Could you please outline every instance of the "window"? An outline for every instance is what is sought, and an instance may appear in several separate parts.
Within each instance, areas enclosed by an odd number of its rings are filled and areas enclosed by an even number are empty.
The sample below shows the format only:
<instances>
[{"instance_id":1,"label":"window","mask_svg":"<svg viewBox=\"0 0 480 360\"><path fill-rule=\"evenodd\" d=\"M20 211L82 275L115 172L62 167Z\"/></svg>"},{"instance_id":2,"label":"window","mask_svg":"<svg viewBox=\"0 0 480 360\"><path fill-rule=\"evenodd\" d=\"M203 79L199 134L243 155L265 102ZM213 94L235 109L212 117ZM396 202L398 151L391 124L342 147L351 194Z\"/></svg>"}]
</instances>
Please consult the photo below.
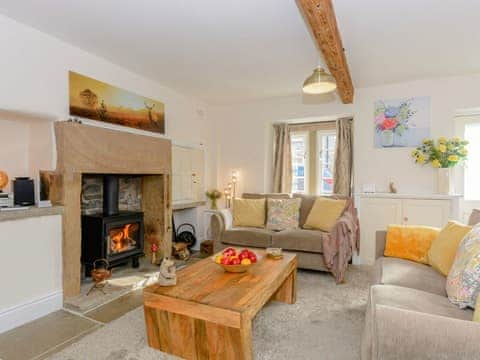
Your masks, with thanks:
<instances>
[{"instance_id":1,"label":"window","mask_svg":"<svg viewBox=\"0 0 480 360\"><path fill-rule=\"evenodd\" d=\"M465 122L464 135L465 140L469 141L468 148L468 159L464 175L464 192L465 200L480 200L480 186L477 185L480 183L480 116L478 121Z\"/></svg>"},{"instance_id":2,"label":"window","mask_svg":"<svg viewBox=\"0 0 480 360\"><path fill-rule=\"evenodd\" d=\"M292 193L313 194L329 194L333 193L333 180L334 162L336 142L336 133L333 128L328 130L318 130L291 132L291 139L292 175Z\"/></svg>"},{"instance_id":3,"label":"window","mask_svg":"<svg viewBox=\"0 0 480 360\"><path fill-rule=\"evenodd\" d=\"M336 142L336 136L335 131L316 131L318 155L317 157L318 161L317 168L317 193L322 194L329 194L333 193L333 180L334 162Z\"/></svg>"},{"instance_id":4,"label":"window","mask_svg":"<svg viewBox=\"0 0 480 360\"><path fill-rule=\"evenodd\" d=\"M308 153L309 149L308 142L308 132L301 132L297 133L291 133L291 145L292 167L292 193L308 193Z\"/></svg>"}]
</instances>

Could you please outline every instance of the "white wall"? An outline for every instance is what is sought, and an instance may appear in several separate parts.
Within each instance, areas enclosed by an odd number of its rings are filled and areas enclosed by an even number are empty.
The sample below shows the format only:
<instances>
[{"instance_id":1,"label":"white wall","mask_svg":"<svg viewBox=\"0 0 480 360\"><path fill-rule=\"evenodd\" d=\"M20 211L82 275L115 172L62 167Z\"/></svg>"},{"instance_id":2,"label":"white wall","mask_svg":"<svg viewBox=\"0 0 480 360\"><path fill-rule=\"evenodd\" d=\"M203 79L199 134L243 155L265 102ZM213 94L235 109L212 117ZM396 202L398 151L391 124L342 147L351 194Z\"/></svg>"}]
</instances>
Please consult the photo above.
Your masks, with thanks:
<instances>
[{"instance_id":1,"label":"white wall","mask_svg":"<svg viewBox=\"0 0 480 360\"><path fill-rule=\"evenodd\" d=\"M217 132L218 151L217 160L217 182L219 187L223 188L228 182L233 170L238 170L239 178L237 195L244 191L255 192L270 191L271 187L272 153L272 124L276 122L303 119L307 121L312 121L334 115L347 115L352 113L354 107L343 105L330 96L323 97L316 101L310 97L285 97L228 106L210 108L210 116L214 119Z\"/></svg>"},{"instance_id":2,"label":"white wall","mask_svg":"<svg viewBox=\"0 0 480 360\"><path fill-rule=\"evenodd\" d=\"M125 89L164 102L165 106L167 136L179 141L205 144L207 156L207 185L212 185L216 182L213 176L215 165L215 152L213 123L208 117L207 107L203 102L187 97L98 57L8 18L0 15L0 47L5 50L0 58L0 119L22 121L22 113L26 119L38 118L49 120L64 120L68 118L68 71L72 70ZM35 154L37 161L50 164L50 168L54 168L52 153L47 153L46 148L42 158ZM2 121L0 125L0 133L5 131Z\"/></svg>"},{"instance_id":3,"label":"white wall","mask_svg":"<svg viewBox=\"0 0 480 360\"><path fill-rule=\"evenodd\" d=\"M355 160L355 185L358 192L364 183L375 183L380 191L386 191L390 180L395 181L400 193L436 193L436 174L429 166L422 167L414 164L410 156L411 148L376 149L373 144L374 130L373 122L374 100L423 96L431 96L431 136L454 136L454 114L461 109L476 108L480 107L480 75L418 81L360 89L356 89L354 104L346 105L340 103L337 98L316 104L311 101L305 101L301 96L282 98L211 108L210 113L216 123L219 150L217 173L219 186L224 186L232 169L238 169L241 175L241 191L271 191L271 176L272 122L302 119L308 120L337 115L353 115L355 136L354 150Z\"/></svg>"},{"instance_id":4,"label":"white wall","mask_svg":"<svg viewBox=\"0 0 480 360\"><path fill-rule=\"evenodd\" d=\"M0 299L0 333L61 308L63 304L62 281L62 222L60 214L19 220L0 222L0 282L2 287Z\"/></svg>"},{"instance_id":5,"label":"white wall","mask_svg":"<svg viewBox=\"0 0 480 360\"><path fill-rule=\"evenodd\" d=\"M28 144L29 130L28 125L23 123L19 124L13 121L0 120L0 142L2 150L0 157L0 169L8 173L10 180L17 176L25 176L28 172ZM10 191L11 184L9 183L5 190Z\"/></svg>"}]
</instances>

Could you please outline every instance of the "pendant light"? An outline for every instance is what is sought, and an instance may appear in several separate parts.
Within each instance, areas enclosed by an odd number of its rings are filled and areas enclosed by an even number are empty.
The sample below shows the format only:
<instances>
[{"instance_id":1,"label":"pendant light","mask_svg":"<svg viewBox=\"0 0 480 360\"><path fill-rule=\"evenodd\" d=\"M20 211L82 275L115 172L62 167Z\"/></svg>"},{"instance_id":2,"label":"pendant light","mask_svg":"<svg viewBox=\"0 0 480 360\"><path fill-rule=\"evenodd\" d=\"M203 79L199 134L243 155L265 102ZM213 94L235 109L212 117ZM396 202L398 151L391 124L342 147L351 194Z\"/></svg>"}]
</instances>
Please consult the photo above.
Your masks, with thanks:
<instances>
[{"instance_id":1,"label":"pendant light","mask_svg":"<svg viewBox=\"0 0 480 360\"><path fill-rule=\"evenodd\" d=\"M312 74L306 79L303 85L303 92L307 94L323 94L328 93L334 91L337 87L336 81L334 77L330 74L326 72L323 68L319 67L314 69Z\"/></svg>"}]
</instances>

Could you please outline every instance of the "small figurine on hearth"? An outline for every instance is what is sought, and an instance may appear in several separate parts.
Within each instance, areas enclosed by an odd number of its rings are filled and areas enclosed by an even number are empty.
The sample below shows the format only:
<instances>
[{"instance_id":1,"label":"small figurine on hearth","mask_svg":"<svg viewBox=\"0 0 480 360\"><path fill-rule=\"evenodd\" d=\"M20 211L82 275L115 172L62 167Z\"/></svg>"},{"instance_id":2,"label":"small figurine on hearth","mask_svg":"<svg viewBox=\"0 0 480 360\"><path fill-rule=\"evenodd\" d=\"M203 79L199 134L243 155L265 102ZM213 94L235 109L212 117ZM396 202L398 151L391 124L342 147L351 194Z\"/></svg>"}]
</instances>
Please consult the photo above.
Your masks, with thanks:
<instances>
[{"instance_id":1,"label":"small figurine on hearth","mask_svg":"<svg viewBox=\"0 0 480 360\"><path fill-rule=\"evenodd\" d=\"M152 243L151 246L152 257L151 258L151 263L155 265L157 264L157 252L159 248L157 244L156 243Z\"/></svg>"},{"instance_id":2,"label":"small figurine on hearth","mask_svg":"<svg viewBox=\"0 0 480 360\"><path fill-rule=\"evenodd\" d=\"M165 257L162 262L160 266L160 269L158 279L158 284L161 286L171 286L176 285L176 269L174 261L167 257Z\"/></svg>"}]
</instances>

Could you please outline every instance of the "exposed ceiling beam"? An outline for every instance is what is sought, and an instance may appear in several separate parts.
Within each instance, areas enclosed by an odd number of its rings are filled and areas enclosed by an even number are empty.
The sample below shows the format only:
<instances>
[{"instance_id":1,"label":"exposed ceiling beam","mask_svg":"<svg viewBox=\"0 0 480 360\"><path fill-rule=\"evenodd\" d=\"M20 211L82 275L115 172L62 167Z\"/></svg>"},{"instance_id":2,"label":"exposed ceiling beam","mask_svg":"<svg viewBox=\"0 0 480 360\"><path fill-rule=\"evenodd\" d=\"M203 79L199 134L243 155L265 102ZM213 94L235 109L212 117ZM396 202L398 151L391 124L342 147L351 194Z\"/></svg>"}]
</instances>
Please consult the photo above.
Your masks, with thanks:
<instances>
[{"instance_id":1,"label":"exposed ceiling beam","mask_svg":"<svg viewBox=\"0 0 480 360\"><path fill-rule=\"evenodd\" d=\"M331 0L298 0L299 5L303 12L305 17L309 24L312 33L331 73L335 78L337 82L337 89L343 103L347 104L353 102L354 89L344 51L339 31L337 25L335 14Z\"/></svg>"}]
</instances>

